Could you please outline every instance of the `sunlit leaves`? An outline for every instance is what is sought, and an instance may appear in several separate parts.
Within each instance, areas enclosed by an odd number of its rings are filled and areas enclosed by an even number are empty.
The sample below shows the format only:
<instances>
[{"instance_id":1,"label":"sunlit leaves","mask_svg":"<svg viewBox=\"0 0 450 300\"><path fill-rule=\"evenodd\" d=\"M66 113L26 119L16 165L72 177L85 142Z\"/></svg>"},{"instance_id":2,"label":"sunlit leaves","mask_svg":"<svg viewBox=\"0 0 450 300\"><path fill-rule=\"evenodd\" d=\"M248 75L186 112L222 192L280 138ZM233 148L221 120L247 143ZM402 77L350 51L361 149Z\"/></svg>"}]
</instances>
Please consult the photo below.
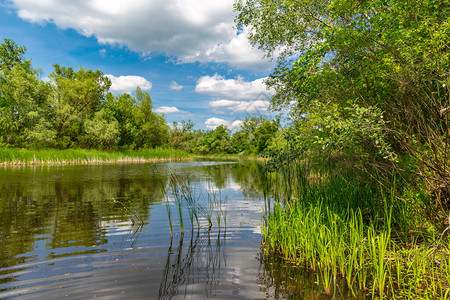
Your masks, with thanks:
<instances>
[{"instance_id":1,"label":"sunlit leaves","mask_svg":"<svg viewBox=\"0 0 450 300\"><path fill-rule=\"evenodd\" d=\"M334 149L332 153L345 154L348 161L360 163L366 159L371 163L375 159L386 165L386 161L395 162L397 155L414 155L420 163L421 172L434 179L430 186L443 185L450 186L446 164L449 158L448 145L448 115L440 113L450 106L450 94L448 90L450 62L450 2L435 0L414 1L398 0L371 0L367 1L337 0L332 1L252 0L238 2L235 7L238 13L236 23L251 28L251 41L271 54L282 50L285 54L267 83L277 91L271 103L275 109L290 109L299 140L311 150L319 143L321 150ZM383 116L382 122L371 123Z\"/></svg>"}]
</instances>

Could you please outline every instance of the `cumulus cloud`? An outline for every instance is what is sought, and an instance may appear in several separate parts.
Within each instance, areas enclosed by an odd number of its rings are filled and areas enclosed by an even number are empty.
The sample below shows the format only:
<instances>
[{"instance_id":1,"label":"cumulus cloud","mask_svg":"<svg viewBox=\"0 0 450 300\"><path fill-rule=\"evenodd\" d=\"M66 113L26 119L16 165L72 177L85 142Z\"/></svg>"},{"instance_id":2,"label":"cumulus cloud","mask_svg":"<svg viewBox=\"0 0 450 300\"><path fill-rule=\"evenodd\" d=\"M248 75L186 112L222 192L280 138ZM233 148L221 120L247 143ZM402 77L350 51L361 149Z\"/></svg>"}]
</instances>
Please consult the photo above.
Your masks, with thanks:
<instances>
[{"instance_id":1,"label":"cumulus cloud","mask_svg":"<svg viewBox=\"0 0 450 300\"><path fill-rule=\"evenodd\" d=\"M251 101L262 98L269 99L272 93L271 91L267 90L264 81L267 78L262 78L247 82L241 76L236 79L227 79L217 74L213 76L202 76L197 82L195 90L197 93L206 94L213 97L235 100L244 100Z\"/></svg>"},{"instance_id":2,"label":"cumulus cloud","mask_svg":"<svg viewBox=\"0 0 450 300\"><path fill-rule=\"evenodd\" d=\"M228 127L229 129L233 131L239 129L241 125L244 122L241 120L236 120L231 122L226 120L214 117L210 118L205 121L205 126L209 129L214 129L220 125L224 125Z\"/></svg>"},{"instance_id":3,"label":"cumulus cloud","mask_svg":"<svg viewBox=\"0 0 450 300\"><path fill-rule=\"evenodd\" d=\"M217 74L213 76L206 76L202 77L197 81L196 92L208 95L214 98L208 103L215 113L222 113L226 112L237 113L267 113L269 106L269 100L273 93L273 92L267 89L264 82L266 78L262 78L251 81L245 81L241 76L236 79L227 79Z\"/></svg>"},{"instance_id":4,"label":"cumulus cloud","mask_svg":"<svg viewBox=\"0 0 450 300\"><path fill-rule=\"evenodd\" d=\"M143 90L150 90L152 87L152 83L147 80L143 77L139 76L134 76L130 75L126 76L121 76L117 77L108 73L106 76L111 80L112 84L110 90L113 92L119 92L130 93L135 90L138 86Z\"/></svg>"},{"instance_id":5,"label":"cumulus cloud","mask_svg":"<svg viewBox=\"0 0 450 300\"><path fill-rule=\"evenodd\" d=\"M182 116L186 118L191 117L192 117L192 113L191 113L187 111L181 110L176 107L172 106L171 107L167 106L162 106L155 109L154 108L154 112L158 113L169 114L182 114Z\"/></svg>"},{"instance_id":6,"label":"cumulus cloud","mask_svg":"<svg viewBox=\"0 0 450 300\"><path fill-rule=\"evenodd\" d=\"M220 109L225 109L232 112L237 113L266 113L270 105L269 101L265 100L258 100L247 102L243 101L229 100L215 100L209 102L209 106L213 108Z\"/></svg>"},{"instance_id":7,"label":"cumulus cloud","mask_svg":"<svg viewBox=\"0 0 450 300\"><path fill-rule=\"evenodd\" d=\"M95 36L100 43L114 45L125 45L132 50L143 54L160 53L175 57L178 62L227 62L233 66L263 70L273 68L273 62L262 58L262 52L252 48L247 39L246 28L239 33L233 28L234 24L233 4L234 0L209 1L197 0L184 1L178 0L135 0L125 2L121 0L93 0L89 1L81 0L64 1L52 0L39 1L31 0L10 0L11 5L16 8L20 17L25 20L39 24L53 23L61 29L71 28L86 36Z\"/></svg>"},{"instance_id":8,"label":"cumulus cloud","mask_svg":"<svg viewBox=\"0 0 450 300\"><path fill-rule=\"evenodd\" d=\"M239 34L231 33L227 40L218 44L214 45L206 51L198 51L192 55L185 55L181 60L185 62L195 62L193 61L207 62L228 63L233 66L237 66L243 68L262 70L271 69L275 64L274 62L264 57L264 53L261 51L252 47L249 42L247 30Z\"/></svg>"},{"instance_id":9,"label":"cumulus cloud","mask_svg":"<svg viewBox=\"0 0 450 300\"><path fill-rule=\"evenodd\" d=\"M172 81L169 87L171 90L175 90L178 91L184 88L183 87L183 86L178 84L177 82L173 81Z\"/></svg>"},{"instance_id":10,"label":"cumulus cloud","mask_svg":"<svg viewBox=\"0 0 450 300\"><path fill-rule=\"evenodd\" d=\"M176 113L185 112L175 107L161 106L163 107L161 107L154 109L155 112L160 113Z\"/></svg>"}]
</instances>

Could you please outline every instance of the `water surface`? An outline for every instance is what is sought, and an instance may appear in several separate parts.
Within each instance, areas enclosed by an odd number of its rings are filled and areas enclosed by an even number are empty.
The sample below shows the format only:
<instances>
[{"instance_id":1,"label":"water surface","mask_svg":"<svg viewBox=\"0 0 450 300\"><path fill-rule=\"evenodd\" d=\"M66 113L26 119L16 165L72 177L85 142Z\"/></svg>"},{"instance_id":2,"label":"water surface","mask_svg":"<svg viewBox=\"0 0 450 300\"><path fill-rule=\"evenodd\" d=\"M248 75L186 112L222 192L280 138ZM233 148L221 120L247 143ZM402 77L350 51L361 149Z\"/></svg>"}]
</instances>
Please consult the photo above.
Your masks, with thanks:
<instances>
[{"instance_id":1,"label":"water surface","mask_svg":"<svg viewBox=\"0 0 450 300\"><path fill-rule=\"evenodd\" d=\"M0 298L21 297L32 299L71 297L82 299L93 297L167 299L187 298L198 299L203 298L258 299L267 297L258 282L260 235L260 223L263 204L256 190L258 167L255 163L240 164L236 162L190 162L182 163L10 168L0 168ZM188 182L195 200L206 210L211 196L220 204L220 221L218 212L211 212L212 227L208 225L206 213L197 216L198 221L191 222L187 203L182 205L183 231L181 227L171 179L174 175ZM171 211L173 237L169 228L168 207Z\"/></svg>"},{"instance_id":2,"label":"water surface","mask_svg":"<svg viewBox=\"0 0 450 300\"><path fill-rule=\"evenodd\" d=\"M213 161L198 161L194 162L176 163L0 168L0 298L47 299L85 299L90 298L135 299L329 299L315 280L315 275L287 265L281 261L260 257L261 238L260 225L263 216L262 181L257 162Z\"/></svg>"}]
</instances>

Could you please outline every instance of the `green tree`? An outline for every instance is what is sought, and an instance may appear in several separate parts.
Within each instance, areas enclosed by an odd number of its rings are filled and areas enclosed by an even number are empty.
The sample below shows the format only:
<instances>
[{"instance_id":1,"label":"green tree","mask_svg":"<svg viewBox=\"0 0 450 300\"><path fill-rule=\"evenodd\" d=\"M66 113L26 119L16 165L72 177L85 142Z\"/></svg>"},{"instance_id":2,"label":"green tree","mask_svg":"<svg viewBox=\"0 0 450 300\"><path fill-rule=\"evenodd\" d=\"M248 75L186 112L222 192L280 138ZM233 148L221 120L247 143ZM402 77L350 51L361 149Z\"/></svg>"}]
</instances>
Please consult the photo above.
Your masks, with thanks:
<instances>
[{"instance_id":1,"label":"green tree","mask_svg":"<svg viewBox=\"0 0 450 300\"><path fill-rule=\"evenodd\" d=\"M235 153L244 153L244 152L249 150L250 148L250 143L247 132L241 129L241 130L236 131L232 136L231 140L232 152Z\"/></svg>"},{"instance_id":2,"label":"green tree","mask_svg":"<svg viewBox=\"0 0 450 300\"><path fill-rule=\"evenodd\" d=\"M277 91L272 100L273 107L281 109L296 103L292 111L292 116L297 122L295 126L305 133L299 137L309 144L322 144L328 154L338 155L347 165L363 164L391 173L393 168L400 172L405 169L398 157L411 157L416 162L413 179L422 179L430 191L436 191L437 203L442 205L441 196L450 194L441 190L450 191L449 147L450 77L448 71L450 67L450 2L437 0L413 1L402 0L366 1L336 0L283 0L274 2L270 0L239 0L235 6L238 13L236 23L249 28L250 41L271 55L282 51L280 63L267 83Z\"/></svg>"},{"instance_id":3,"label":"green tree","mask_svg":"<svg viewBox=\"0 0 450 300\"><path fill-rule=\"evenodd\" d=\"M78 139L83 133L83 125L86 120L92 118L97 111L99 111L111 84L110 80L99 70L94 71L81 68L76 72L70 67L66 68L55 64L54 71L49 76L54 90L53 95L52 104L56 111L56 126L58 142L59 147L66 148L79 143Z\"/></svg>"},{"instance_id":4,"label":"green tree","mask_svg":"<svg viewBox=\"0 0 450 300\"><path fill-rule=\"evenodd\" d=\"M112 113L115 118L119 123L120 138L118 145L122 148L127 148L134 149L136 146L137 127L136 120L134 113L135 107L137 104L135 99L131 95L127 94L122 94L118 96L115 96L108 92L105 103L106 108Z\"/></svg>"},{"instance_id":5,"label":"green tree","mask_svg":"<svg viewBox=\"0 0 450 300\"><path fill-rule=\"evenodd\" d=\"M272 122L272 121L267 120L258 127L256 129L254 133L256 145L256 151L259 153L263 152L269 145L278 130L278 124L276 121Z\"/></svg>"},{"instance_id":6,"label":"green tree","mask_svg":"<svg viewBox=\"0 0 450 300\"><path fill-rule=\"evenodd\" d=\"M230 130L224 125L219 125L213 130L209 130L205 132L201 132L201 133L197 135L196 152L203 154L211 154L228 153L232 151L231 143Z\"/></svg>"},{"instance_id":7,"label":"green tree","mask_svg":"<svg viewBox=\"0 0 450 300\"><path fill-rule=\"evenodd\" d=\"M231 143L232 143L233 151L237 153L243 152L257 154L262 152L269 146L270 142L275 135L278 130L279 124L279 120L269 120L268 118L261 116L255 116L251 117L246 117L243 122L240 130L236 131L233 135Z\"/></svg>"},{"instance_id":8,"label":"green tree","mask_svg":"<svg viewBox=\"0 0 450 300\"><path fill-rule=\"evenodd\" d=\"M26 69L30 70L31 62L30 60L25 60L24 56L27 49L23 46L18 46L13 40L5 38L0 45L0 69L2 73L6 73L10 71L18 66L22 66Z\"/></svg>"},{"instance_id":9,"label":"green tree","mask_svg":"<svg viewBox=\"0 0 450 300\"><path fill-rule=\"evenodd\" d=\"M129 94L123 94L116 96L109 93L103 105L114 117L118 121L120 138L118 144L120 148L125 149L150 148L167 144L169 133L169 127L166 123L165 117L152 111L152 99L148 92L144 92L138 87L135 92L135 97Z\"/></svg>"},{"instance_id":10,"label":"green tree","mask_svg":"<svg viewBox=\"0 0 450 300\"><path fill-rule=\"evenodd\" d=\"M109 113L107 109L102 109L96 112L93 118L85 121L84 128L86 134L85 138L83 142L88 148L103 149L112 149L116 146L119 141L120 137L119 124L112 114Z\"/></svg>"},{"instance_id":11,"label":"green tree","mask_svg":"<svg viewBox=\"0 0 450 300\"><path fill-rule=\"evenodd\" d=\"M61 67L57 64L54 65L54 71L50 74L48 83L39 78L39 70L31 68L31 61L24 58L26 48L17 45L11 40L5 39L0 46L0 146L19 147L56 147L60 148L77 147L112 149L118 147L124 149L132 149L167 145L169 132L164 115L153 112L151 95L137 87L133 97L127 94L115 96L108 92L111 82L101 71L81 68L77 71L70 67Z\"/></svg>"},{"instance_id":12,"label":"green tree","mask_svg":"<svg viewBox=\"0 0 450 300\"><path fill-rule=\"evenodd\" d=\"M188 151L192 151L194 146L192 142L194 139L195 134L193 130L194 124L191 120L187 121L183 120L179 123L174 121L171 129L170 130L169 145L170 147L184 150Z\"/></svg>"},{"instance_id":13,"label":"green tree","mask_svg":"<svg viewBox=\"0 0 450 300\"><path fill-rule=\"evenodd\" d=\"M135 110L135 114L137 122L138 132L137 141L137 145L139 148L146 147L150 147L150 148L167 144L168 138L168 132L169 128L165 121L165 117L152 111L152 100L150 94L147 92L143 92L138 86L135 92L137 106Z\"/></svg>"},{"instance_id":14,"label":"green tree","mask_svg":"<svg viewBox=\"0 0 450 300\"><path fill-rule=\"evenodd\" d=\"M0 133L3 145L18 147L33 147L47 145L52 145L54 140L54 130L52 120L52 109L49 105L48 100L50 92L50 86L38 78L39 70L32 69L30 61L24 60L25 48L17 46L12 40L5 39L4 43L0 44Z\"/></svg>"},{"instance_id":15,"label":"green tree","mask_svg":"<svg viewBox=\"0 0 450 300\"><path fill-rule=\"evenodd\" d=\"M219 125L212 131L210 136L209 137L208 142L210 146L211 152L212 153L227 153L231 150L230 135L230 130L224 125Z\"/></svg>"}]
</instances>

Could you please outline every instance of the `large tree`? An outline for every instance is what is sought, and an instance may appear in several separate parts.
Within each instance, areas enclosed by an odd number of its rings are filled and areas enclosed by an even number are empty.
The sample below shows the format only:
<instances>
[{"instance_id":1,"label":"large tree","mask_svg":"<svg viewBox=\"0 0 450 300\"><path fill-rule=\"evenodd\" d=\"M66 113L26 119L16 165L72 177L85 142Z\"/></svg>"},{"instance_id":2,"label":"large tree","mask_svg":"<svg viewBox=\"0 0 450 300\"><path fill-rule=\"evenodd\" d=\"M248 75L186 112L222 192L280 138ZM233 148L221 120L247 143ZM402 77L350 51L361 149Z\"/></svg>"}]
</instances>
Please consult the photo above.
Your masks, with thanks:
<instances>
[{"instance_id":1,"label":"large tree","mask_svg":"<svg viewBox=\"0 0 450 300\"><path fill-rule=\"evenodd\" d=\"M449 194L450 185L448 113L450 109L450 49L450 2L439 0L300 0L239 0L235 7L238 12L237 24L248 28L251 43L267 51L268 55L280 55L278 67L267 82L277 91L271 102L276 109L295 104L292 110L301 139L309 145L308 149L315 146L322 151L338 155L349 164L369 165L388 170L393 168L413 174L413 178L421 178L436 195L439 203L440 196Z\"/></svg>"},{"instance_id":2,"label":"large tree","mask_svg":"<svg viewBox=\"0 0 450 300\"><path fill-rule=\"evenodd\" d=\"M93 117L96 112L99 111L111 84L110 80L99 70L94 71L82 68L75 72L72 67L64 68L55 63L54 70L50 75L50 79L54 90L52 104L56 111L56 124L58 143L59 147L65 148L79 143L78 139L83 133L83 125L85 121Z\"/></svg>"},{"instance_id":3,"label":"large tree","mask_svg":"<svg viewBox=\"0 0 450 300\"><path fill-rule=\"evenodd\" d=\"M192 151L193 146L193 142L195 134L193 128L195 124L190 120L187 121L183 120L179 123L174 121L170 131L169 141L168 142L170 147L184 150L188 151Z\"/></svg>"},{"instance_id":4,"label":"large tree","mask_svg":"<svg viewBox=\"0 0 450 300\"><path fill-rule=\"evenodd\" d=\"M108 93L104 106L118 122L119 126L119 137L118 146L125 149L148 148L166 145L168 143L169 129L164 116L156 113L152 109L152 99L149 93L144 91L143 92L138 86L134 93L134 97L129 94L123 94L116 96Z\"/></svg>"},{"instance_id":5,"label":"large tree","mask_svg":"<svg viewBox=\"0 0 450 300\"><path fill-rule=\"evenodd\" d=\"M5 39L0 45L0 133L1 139L0 144L17 147L44 146L52 145L55 136L55 132L52 128L52 115L48 100L50 93L50 86L39 78L39 70L31 67L31 61L23 58L27 48L19 46L9 39Z\"/></svg>"}]
</instances>

